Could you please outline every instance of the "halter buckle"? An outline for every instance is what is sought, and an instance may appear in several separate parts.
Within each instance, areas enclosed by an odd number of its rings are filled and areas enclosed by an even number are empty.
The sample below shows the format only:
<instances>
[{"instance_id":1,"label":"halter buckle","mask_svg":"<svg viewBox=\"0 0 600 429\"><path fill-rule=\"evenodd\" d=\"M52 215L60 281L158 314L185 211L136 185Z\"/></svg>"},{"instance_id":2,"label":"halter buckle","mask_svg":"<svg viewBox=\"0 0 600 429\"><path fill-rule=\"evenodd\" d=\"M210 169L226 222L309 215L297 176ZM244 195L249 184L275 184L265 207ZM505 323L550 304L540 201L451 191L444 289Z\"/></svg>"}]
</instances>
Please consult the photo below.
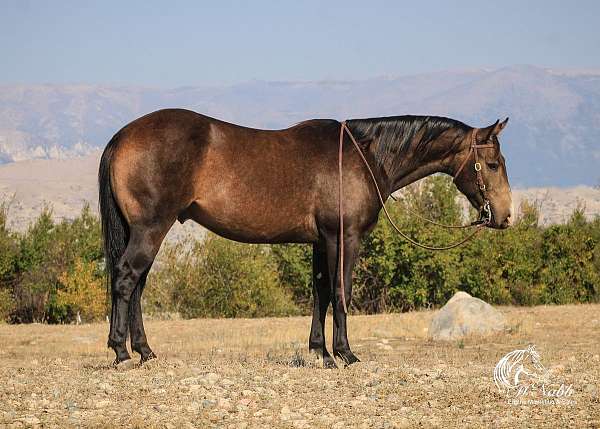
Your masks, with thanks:
<instances>
[{"instance_id":1,"label":"halter buckle","mask_svg":"<svg viewBox=\"0 0 600 429\"><path fill-rule=\"evenodd\" d=\"M481 171L482 168L481 163L477 162L474 165L475 171L477 172Z\"/></svg>"}]
</instances>

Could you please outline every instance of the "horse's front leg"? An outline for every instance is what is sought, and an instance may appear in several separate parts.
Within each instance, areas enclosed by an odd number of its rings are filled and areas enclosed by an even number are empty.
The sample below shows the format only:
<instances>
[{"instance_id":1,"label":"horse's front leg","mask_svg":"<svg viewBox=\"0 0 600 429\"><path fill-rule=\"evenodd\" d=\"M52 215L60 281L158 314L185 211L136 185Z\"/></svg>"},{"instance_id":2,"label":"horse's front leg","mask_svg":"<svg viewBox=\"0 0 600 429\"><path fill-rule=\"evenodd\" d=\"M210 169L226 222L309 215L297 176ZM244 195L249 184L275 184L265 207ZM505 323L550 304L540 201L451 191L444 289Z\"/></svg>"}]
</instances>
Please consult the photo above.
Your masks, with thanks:
<instances>
[{"instance_id":1,"label":"horse's front leg","mask_svg":"<svg viewBox=\"0 0 600 429\"><path fill-rule=\"evenodd\" d=\"M347 333L347 315L344 311L342 297L340 291L339 260L339 250L337 236L336 239L327 241L327 255L331 286L334 321L333 330L333 350L334 356L343 360L346 366L360 361L351 350L348 340ZM360 244L360 235L349 230L344 232L344 266L343 270L344 282L344 291L347 308L350 308L352 292L352 271L357 258Z\"/></svg>"},{"instance_id":2,"label":"horse's front leg","mask_svg":"<svg viewBox=\"0 0 600 429\"><path fill-rule=\"evenodd\" d=\"M314 302L310 336L309 339L309 351L316 354L323 359L323 366L326 368L336 368L337 366L333 358L329 353L326 346L325 335L325 321L328 307L331 301L331 288L329 280L329 276L327 258L327 254L324 248L320 247L319 244L313 244L313 300Z\"/></svg>"}]
</instances>

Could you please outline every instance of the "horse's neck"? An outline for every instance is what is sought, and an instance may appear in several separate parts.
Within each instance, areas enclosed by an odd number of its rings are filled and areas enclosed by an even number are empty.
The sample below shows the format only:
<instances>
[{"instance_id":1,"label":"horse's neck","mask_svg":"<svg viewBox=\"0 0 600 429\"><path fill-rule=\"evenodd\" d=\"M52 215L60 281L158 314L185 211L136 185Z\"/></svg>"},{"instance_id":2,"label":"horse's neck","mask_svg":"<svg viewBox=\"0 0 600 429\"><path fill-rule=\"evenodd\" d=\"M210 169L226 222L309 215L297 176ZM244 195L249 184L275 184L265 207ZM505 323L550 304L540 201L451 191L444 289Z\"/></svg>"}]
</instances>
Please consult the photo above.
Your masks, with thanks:
<instances>
[{"instance_id":1,"label":"horse's neck","mask_svg":"<svg viewBox=\"0 0 600 429\"><path fill-rule=\"evenodd\" d=\"M455 154L447 150L447 142L437 139L428 144L431 146L426 156L422 157L417 153L414 152L403 155L405 159L398 159L394 162L400 167L393 172L388 173L391 179L391 193L430 175L437 173L441 173L452 174L452 168L449 161L453 159Z\"/></svg>"},{"instance_id":2,"label":"horse's neck","mask_svg":"<svg viewBox=\"0 0 600 429\"><path fill-rule=\"evenodd\" d=\"M447 172L446 169L440 160L432 160L434 161L427 162L412 169L403 171L400 171L392 181L391 188L393 192L430 175L442 172Z\"/></svg>"},{"instance_id":3,"label":"horse's neck","mask_svg":"<svg viewBox=\"0 0 600 429\"><path fill-rule=\"evenodd\" d=\"M445 137L443 132L423 146L420 141L423 137L423 133L417 132L408 143L407 149L400 150L396 145L383 141L376 141L375 145L384 145L378 147L373 145L369 151L373 161L373 169L378 177L378 182L381 181L380 186L386 197L393 192L405 186L432 174L442 172L452 175L454 169L453 165L456 155L455 151L460 151L463 146L453 144L456 138ZM368 135L370 131L357 137L367 141L379 140L372 135ZM386 138L393 138L398 141L404 141L402 134Z\"/></svg>"}]
</instances>

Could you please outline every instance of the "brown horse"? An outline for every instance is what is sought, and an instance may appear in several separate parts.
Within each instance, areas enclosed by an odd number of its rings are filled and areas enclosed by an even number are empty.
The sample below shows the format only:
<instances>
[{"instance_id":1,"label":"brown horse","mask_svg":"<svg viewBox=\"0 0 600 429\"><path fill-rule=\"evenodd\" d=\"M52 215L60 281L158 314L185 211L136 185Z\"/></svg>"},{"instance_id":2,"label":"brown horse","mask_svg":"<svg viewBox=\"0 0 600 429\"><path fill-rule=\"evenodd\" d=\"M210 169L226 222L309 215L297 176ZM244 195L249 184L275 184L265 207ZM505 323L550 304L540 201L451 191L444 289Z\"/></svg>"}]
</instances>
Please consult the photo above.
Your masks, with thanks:
<instances>
[{"instance_id":1,"label":"brown horse","mask_svg":"<svg viewBox=\"0 0 600 429\"><path fill-rule=\"evenodd\" d=\"M245 243L312 243L314 308L308 348L322 356L326 367L336 366L326 347L324 327L328 305L334 306L333 354L347 364L359 361L350 349L347 337L346 315L339 292L340 276L338 272L339 232L338 148L341 123L335 120L308 120L285 130L261 130L242 127L185 110L169 109L151 113L128 124L112 138L102 155L99 174L100 203L107 268L111 281L112 307L108 344L116 353L116 364L131 358L125 345L129 330L132 349L140 354L142 362L155 356L148 345L143 325L140 301L147 276L164 237L175 221L193 220L224 237ZM491 207L491 227L504 228L509 225L512 212L511 192L497 137L508 121L477 130L453 119L419 116L400 116L382 118L347 120L347 127L355 137L385 199L394 191L433 173L440 172L455 176L456 186L478 210L488 199ZM381 207L372 177L346 134L343 143L343 273L345 302L350 302L352 290L351 277L362 237L375 227ZM486 145L479 152L479 174L474 169L473 143ZM478 179L485 181L486 193L481 192Z\"/></svg>"}]
</instances>

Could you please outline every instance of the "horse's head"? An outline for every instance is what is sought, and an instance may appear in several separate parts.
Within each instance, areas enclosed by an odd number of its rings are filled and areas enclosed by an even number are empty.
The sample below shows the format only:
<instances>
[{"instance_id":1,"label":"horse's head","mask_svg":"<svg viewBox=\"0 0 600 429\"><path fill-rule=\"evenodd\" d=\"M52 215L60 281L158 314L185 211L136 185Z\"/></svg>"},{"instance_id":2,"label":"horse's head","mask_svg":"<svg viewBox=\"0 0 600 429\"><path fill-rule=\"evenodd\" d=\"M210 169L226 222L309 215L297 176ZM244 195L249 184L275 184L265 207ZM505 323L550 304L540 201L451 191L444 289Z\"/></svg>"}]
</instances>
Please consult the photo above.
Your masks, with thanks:
<instances>
[{"instance_id":1,"label":"horse's head","mask_svg":"<svg viewBox=\"0 0 600 429\"><path fill-rule=\"evenodd\" d=\"M507 228L513 221L513 207L511 190L507 175L505 160L501 152L498 137L508 122L508 117L503 122L497 121L493 125L467 133L459 152L455 158L455 170L454 179L458 188L467 198L474 207L481 212L483 218L487 218L488 214L484 211L486 199L490 203L491 217L488 226L501 229Z\"/></svg>"},{"instance_id":2,"label":"horse's head","mask_svg":"<svg viewBox=\"0 0 600 429\"><path fill-rule=\"evenodd\" d=\"M525 353L523 365L531 364L535 370L540 376L546 373L546 369L541 362L540 354L535 350L535 345L529 345Z\"/></svg>"}]
</instances>

